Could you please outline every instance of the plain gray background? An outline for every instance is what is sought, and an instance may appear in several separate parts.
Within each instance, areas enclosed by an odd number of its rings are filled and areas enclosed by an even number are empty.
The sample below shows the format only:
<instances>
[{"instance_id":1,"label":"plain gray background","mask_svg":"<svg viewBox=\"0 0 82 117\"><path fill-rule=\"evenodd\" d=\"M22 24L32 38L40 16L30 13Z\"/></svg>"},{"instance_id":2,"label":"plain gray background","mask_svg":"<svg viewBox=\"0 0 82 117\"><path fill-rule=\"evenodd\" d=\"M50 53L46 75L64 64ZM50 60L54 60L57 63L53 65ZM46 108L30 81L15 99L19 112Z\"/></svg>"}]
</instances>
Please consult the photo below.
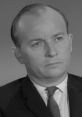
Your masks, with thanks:
<instances>
[{"instance_id":1,"label":"plain gray background","mask_svg":"<svg viewBox=\"0 0 82 117\"><path fill-rule=\"evenodd\" d=\"M20 63L16 60L12 51L12 47L14 46L11 40L10 33L10 29L11 23L16 14L20 11L21 8L30 3L40 2L44 2L52 5L58 8L64 12L64 13L67 17L69 21L69 26L70 32L74 35L73 44L73 49L72 60L70 65L69 72L82 76L82 0L0 0L0 85L2 85L9 82L19 78L26 75L26 71L24 65L18 64Z\"/></svg>"}]
</instances>

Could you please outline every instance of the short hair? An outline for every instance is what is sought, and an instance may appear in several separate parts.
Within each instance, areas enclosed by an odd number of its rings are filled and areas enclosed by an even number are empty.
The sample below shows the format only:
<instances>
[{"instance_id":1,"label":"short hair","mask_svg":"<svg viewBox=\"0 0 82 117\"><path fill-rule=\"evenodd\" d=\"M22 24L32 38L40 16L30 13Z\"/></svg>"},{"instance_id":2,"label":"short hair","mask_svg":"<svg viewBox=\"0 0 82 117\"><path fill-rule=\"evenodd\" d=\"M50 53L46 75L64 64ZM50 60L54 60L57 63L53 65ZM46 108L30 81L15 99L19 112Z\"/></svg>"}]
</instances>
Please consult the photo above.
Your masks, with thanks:
<instances>
[{"instance_id":1,"label":"short hair","mask_svg":"<svg viewBox=\"0 0 82 117\"><path fill-rule=\"evenodd\" d=\"M20 40L16 34L15 35L16 31L17 25L22 16L26 14L26 13L34 15L37 15L38 11L38 10L42 9L40 10L47 10L44 8L48 7L58 12L63 18L66 24L66 29L68 34L68 21L64 14L59 10L59 9L47 4L37 3L33 3L31 4L30 4L26 6L22 9L21 9L14 19L11 26L11 36L12 40L16 47L20 47Z\"/></svg>"}]
</instances>

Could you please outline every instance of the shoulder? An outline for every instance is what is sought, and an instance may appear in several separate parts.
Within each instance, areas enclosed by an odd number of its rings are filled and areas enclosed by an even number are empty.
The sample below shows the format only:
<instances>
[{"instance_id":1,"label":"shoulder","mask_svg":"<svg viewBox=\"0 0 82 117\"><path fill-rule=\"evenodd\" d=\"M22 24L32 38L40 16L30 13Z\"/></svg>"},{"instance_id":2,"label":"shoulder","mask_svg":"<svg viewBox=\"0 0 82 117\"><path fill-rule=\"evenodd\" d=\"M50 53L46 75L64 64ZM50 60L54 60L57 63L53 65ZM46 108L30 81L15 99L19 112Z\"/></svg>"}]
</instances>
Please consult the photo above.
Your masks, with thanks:
<instances>
[{"instance_id":1,"label":"shoulder","mask_svg":"<svg viewBox=\"0 0 82 117\"><path fill-rule=\"evenodd\" d=\"M9 101L15 96L18 91L18 89L19 91L22 84L22 82L23 82L25 78L21 78L19 79L18 79L9 83L5 85L0 87L0 107L4 106L5 104L5 106L8 105Z\"/></svg>"},{"instance_id":2,"label":"shoulder","mask_svg":"<svg viewBox=\"0 0 82 117\"><path fill-rule=\"evenodd\" d=\"M20 88L21 83L22 83L24 78L19 78L21 79L18 79L9 83L6 84L0 87L0 95L2 93L3 95L5 91L5 94L9 92L10 94L13 90L14 91L18 89L19 86Z\"/></svg>"},{"instance_id":3,"label":"shoulder","mask_svg":"<svg viewBox=\"0 0 82 117\"><path fill-rule=\"evenodd\" d=\"M80 82L82 82L82 76L80 76L72 74L68 74L68 77L72 79L73 80Z\"/></svg>"},{"instance_id":4,"label":"shoulder","mask_svg":"<svg viewBox=\"0 0 82 117\"><path fill-rule=\"evenodd\" d=\"M68 84L70 84L70 85L75 87L78 88L82 89L82 77L77 75L72 74L68 74Z\"/></svg>"}]
</instances>

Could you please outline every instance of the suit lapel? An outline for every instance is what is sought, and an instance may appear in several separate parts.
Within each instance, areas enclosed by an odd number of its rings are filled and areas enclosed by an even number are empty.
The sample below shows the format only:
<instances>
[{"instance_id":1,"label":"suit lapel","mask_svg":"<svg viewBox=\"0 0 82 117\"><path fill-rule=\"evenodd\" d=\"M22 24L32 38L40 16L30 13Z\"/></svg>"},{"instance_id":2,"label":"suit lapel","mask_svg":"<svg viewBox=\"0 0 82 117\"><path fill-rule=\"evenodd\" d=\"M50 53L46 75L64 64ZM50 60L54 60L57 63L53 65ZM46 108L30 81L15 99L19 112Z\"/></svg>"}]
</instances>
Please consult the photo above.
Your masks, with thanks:
<instances>
[{"instance_id":1,"label":"suit lapel","mask_svg":"<svg viewBox=\"0 0 82 117\"><path fill-rule=\"evenodd\" d=\"M78 77L72 75L68 75L69 79L68 77L68 95L69 101L70 113L70 117L82 117L82 79Z\"/></svg>"},{"instance_id":2,"label":"suit lapel","mask_svg":"<svg viewBox=\"0 0 82 117\"><path fill-rule=\"evenodd\" d=\"M33 85L29 79L30 78L26 78L23 84L23 94L26 105L26 107L30 109L30 110L35 116L40 117L51 117L50 113L48 111L44 102L43 101L43 100Z\"/></svg>"}]
</instances>

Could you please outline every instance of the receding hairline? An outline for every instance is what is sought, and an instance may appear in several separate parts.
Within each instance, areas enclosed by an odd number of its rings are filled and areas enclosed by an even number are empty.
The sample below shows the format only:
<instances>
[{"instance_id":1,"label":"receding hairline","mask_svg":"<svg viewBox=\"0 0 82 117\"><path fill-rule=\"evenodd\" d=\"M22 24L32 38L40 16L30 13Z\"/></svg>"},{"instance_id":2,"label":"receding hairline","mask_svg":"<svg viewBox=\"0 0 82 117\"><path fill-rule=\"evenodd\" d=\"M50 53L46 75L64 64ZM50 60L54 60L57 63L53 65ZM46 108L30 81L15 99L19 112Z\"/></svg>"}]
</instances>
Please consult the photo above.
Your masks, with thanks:
<instances>
[{"instance_id":1,"label":"receding hairline","mask_svg":"<svg viewBox=\"0 0 82 117\"><path fill-rule=\"evenodd\" d=\"M68 22L66 17L65 16L59 9L54 7L50 5L42 4L33 4L34 6L33 5L31 9L31 5L29 5L25 7L21 10L20 11L17 15L13 21L12 25L13 24L15 24L15 27L17 23L18 25L18 23L21 19L23 16L28 15L41 16L45 13L50 9L56 12L64 19L65 23L67 23ZM29 7L28 8L28 6L29 6Z\"/></svg>"},{"instance_id":2,"label":"receding hairline","mask_svg":"<svg viewBox=\"0 0 82 117\"><path fill-rule=\"evenodd\" d=\"M11 30L11 35L12 39L16 46L16 41L19 41L17 40L16 39L16 32L17 26L19 22L24 15L30 15L28 14L36 16L41 16L42 14L43 13L47 11L48 9L52 9L52 10L57 12L63 19L64 20L66 25L67 31L68 33L68 23L67 19L63 13L57 8L52 7L54 6L43 4L31 4L26 6L21 10L20 11L15 18L12 23Z\"/></svg>"}]
</instances>

